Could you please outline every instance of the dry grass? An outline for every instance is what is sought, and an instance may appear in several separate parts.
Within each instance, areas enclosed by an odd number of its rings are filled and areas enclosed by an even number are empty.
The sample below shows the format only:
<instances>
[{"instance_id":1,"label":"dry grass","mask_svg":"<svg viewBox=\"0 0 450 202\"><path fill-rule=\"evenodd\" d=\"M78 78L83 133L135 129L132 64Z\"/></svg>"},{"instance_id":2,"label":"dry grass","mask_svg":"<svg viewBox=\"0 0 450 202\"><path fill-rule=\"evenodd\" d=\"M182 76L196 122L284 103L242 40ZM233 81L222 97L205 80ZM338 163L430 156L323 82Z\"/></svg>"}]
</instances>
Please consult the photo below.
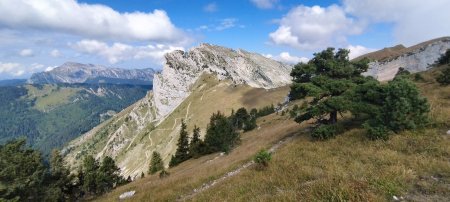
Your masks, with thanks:
<instances>
[{"instance_id":1,"label":"dry grass","mask_svg":"<svg viewBox=\"0 0 450 202\"><path fill-rule=\"evenodd\" d=\"M246 162L260 149L268 146L291 134L299 134L296 139L282 147L274 154L269 166L266 170L247 169L232 177L195 196L192 201L391 201L393 196L402 196L411 201L450 201L450 136L444 134L450 128L450 86L442 87L435 83L433 77L440 68L422 74L426 80L417 84L432 106L431 116L434 122L426 129L401 133L393 136L389 141L371 141L365 138L361 129L353 129L327 141L312 141L308 134L300 134L307 125L299 125L285 117L273 115L259 121L260 129L242 135L243 142L228 155L222 156L216 154L188 161L170 170L171 176L162 180L155 176L150 176L119 188L97 199L101 201L115 201L122 192L136 189L136 195L128 201L173 201L190 193L204 183L218 178L228 171L232 170Z\"/></svg>"},{"instance_id":2,"label":"dry grass","mask_svg":"<svg viewBox=\"0 0 450 202\"><path fill-rule=\"evenodd\" d=\"M266 148L283 138L298 132L300 127L297 123L275 115L272 115L259 120L260 129L245 133L241 136L242 141L240 145L227 155L214 154L187 161L172 169L168 170L171 174L168 178L161 179L156 175L148 176L145 178L119 188L96 200L105 201L117 200L119 195L124 192L131 190L136 190L136 195L129 201L171 201L176 200L179 196L188 194L194 189L202 185L203 183L219 177L228 171L241 165L249 159L262 148Z\"/></svg>"}]
</instances>

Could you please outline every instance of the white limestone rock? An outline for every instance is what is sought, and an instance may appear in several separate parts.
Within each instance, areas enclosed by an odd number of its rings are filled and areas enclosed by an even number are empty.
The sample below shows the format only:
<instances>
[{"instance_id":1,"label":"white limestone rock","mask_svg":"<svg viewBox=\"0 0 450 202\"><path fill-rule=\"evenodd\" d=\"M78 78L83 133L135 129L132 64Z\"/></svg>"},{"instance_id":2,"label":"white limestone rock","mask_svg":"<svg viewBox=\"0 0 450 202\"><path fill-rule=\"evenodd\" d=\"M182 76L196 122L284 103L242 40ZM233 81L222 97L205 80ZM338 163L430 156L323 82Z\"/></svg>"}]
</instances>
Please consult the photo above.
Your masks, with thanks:
<instances>
[{"instance_id":1,"label":"white limestone rock","mask_svg":"<svg viewBox=\"0 0 450 202\"><path fill-rule=\"evenodd\" d=\"M189 96L191 87L203 72L216 74L219 80L229 79L236 84L246 84L252 87L270 89L286 85L291 83L290 73L292 66L267 58L259 54L249 52L242 50L236 50L208 44L201 44L200 46L192 49L188 52L180 51L175 51L165 55L166 62L161 73L155 75L153 84L154 100L158 115L164 117L171 113L185 98Z\"/></svg>"},{"instance_id":2,"label":"white limestone rock","mask_svg":"<svg viewBox=\"0 0 450 202\"><path fill-rule=\"evenodd\" d=\"M387 61L379 62L377 61L369 63L369 69L364 75L368 76L372 76L377 79L381 81L386 81L391 80L394 78L400 67L402 67L412 73L422 72L428 70L440 57L448 49L450 49L450 37L445 37L416 49L408 53L406 53L396 58Z\"/></svg>"}]
</instances>

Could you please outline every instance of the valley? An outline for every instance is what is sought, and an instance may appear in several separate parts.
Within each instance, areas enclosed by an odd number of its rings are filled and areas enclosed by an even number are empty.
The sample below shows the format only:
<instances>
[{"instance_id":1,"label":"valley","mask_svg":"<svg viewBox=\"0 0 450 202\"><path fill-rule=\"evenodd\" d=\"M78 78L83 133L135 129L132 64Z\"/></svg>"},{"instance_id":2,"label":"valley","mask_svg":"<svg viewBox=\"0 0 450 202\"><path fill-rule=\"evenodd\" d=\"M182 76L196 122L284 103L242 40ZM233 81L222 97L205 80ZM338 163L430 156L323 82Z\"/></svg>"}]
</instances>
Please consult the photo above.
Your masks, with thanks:
<instances>
[{"instance_id":1,"label":"valley","mask_svg":"<svg viewBox=\"0 0 450 202\"><path fill-rule=\"evenodd\" d=\"M2 99L0 109L2 114L0 124L0 142L4 143L9 140L16 138L26 138L29 144L47 154L54 148L60 148L69 141L84 133L112 116L137 100L144 96L151 86L140 86L105 84L101 85L95 84L42 84L36 85L26 84L28 85L16 86L0 87L1 95L9 98L7 99Z\"/></svg>"}]
</instances>

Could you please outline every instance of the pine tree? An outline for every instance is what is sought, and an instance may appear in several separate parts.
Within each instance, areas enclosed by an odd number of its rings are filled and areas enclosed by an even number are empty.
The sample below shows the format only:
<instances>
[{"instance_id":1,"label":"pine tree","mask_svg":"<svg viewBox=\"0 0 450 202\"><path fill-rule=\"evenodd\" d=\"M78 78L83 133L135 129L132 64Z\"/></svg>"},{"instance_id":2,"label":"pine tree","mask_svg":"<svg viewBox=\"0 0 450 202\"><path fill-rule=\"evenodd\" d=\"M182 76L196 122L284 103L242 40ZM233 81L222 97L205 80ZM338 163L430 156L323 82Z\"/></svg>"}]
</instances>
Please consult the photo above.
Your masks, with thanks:
<instances>
[{"instance_id":1,"label":"pine tree","mask_svg":"<svg viewBox=\"0 0 450 202\"><path fill-rule=\"evenodd\" d=\"M449 85L450 83L450 67L446 67L436 79L441 85Z\"/></svg>"},{"instance_id":2,"label":"pine tree","mask_svg":"<svg viewBox=\"0 0 450 202\"><path fill-rule=\"evenodd\" d=\"M2 187L0 193L0 201L6 200L19 201L40 201L44 200L43 197L44 180L46 169L43 163L43 158L39 152L26 147L26 139L20 139L8 142L4 145L0 145L0 185L7 185L6 187Z\"/></svg>"},{"instance_id":3,"label":"pine tree","mask_svg":"<svg viewBox=\"0 0 450 202\"><path fill-rule=\"evenodd\" d=\"M321 52L314 54L314 58L310 60L307 64L303 63L296 64L291 73L293 80L291 87L290 100L303 99L307 97L312 98L307 109L295 118L295 121L300 123L312 119L317 120L318 128L325 124L330 125L336 124L338 114L348 111L351 107L351 103L345 96L346 92L350 90L365 78L360 73L367 71L368 65L368 61L364 60L357 62L351 62L348 57L349 51L344 49L340 49L335 53L334 48L329 48ZM324 127L312 134L317 138L323 139L332 136L336 133L333 126Z\"/></svg>"},{"instance_id":4,"label":"pine tree","mask_svg":"<svg viewBox=\"0 0 450 202\"><path fill-rule=\"evenodd\" d=\"M63 201L67 198L71 197L74 188L75 188L72 184L73 177L70 172L66 167L63 159L59 152L60 151L56 149L52 151L50 161L50 179L49 185L47 188L46 200L51 201Z\"/></svg>"},{"instance_id":5,"label":"pine tree","mask_svg":"<svg viewBox=\"0 0 450 202\"><path fill-rule=\"evenodd\" d=\"M164 169L163 161L160 154L158 152L154 151L152 155L152 158L150 163L149 172L147 173L151 174L154 174L159 171L163 169Z\"/></svg>"},{"instance_id":6,"label":"pine tree","mask_svg":"<svg viewBox=\"0 0 450 202\"><path fill-rule=\"evenodd\" d=\"M189 145L188 132L186 131L187 127L184 121L184 119L182 122L179 139L178 138L177 149L175 155L176 156L173 156L169 165L172 167L178 165L178 164L187 160L190 158L189 153Z\"/></svg>"},{"instance_id":7,"label":"pine tree","mask_svg":"<svg viewBox=\"0 0 450 202\"><path fill-rule=\"evenodd\" d=\"M96 194L97 192L97 171L99 167L98 163L94 158L92 155L89 155L84 158L83 163L83 190L87 193Z\"/></svg>"},{"instance_id":8,"label":"pine tree","mask_svg":"<svg viewBox=\"0 0 450 202\"><path fill-rule=\"evenodd\" d=\"M197 158L206 153L206 147L204 143L200 138L200 128L199 128L196 126L194 126L193 133L193 137L190 143L190 148L189 153L190 151L190 156L194 158Z\"/></svg>"},{"instance_id":9,"label":"pine tree","mask_svg":"<svg viewBox=\"0 0 450 202\"><path fill-rule=\"evenodd\" d=\"M208 124L207 132L205 138L205 143L208 149L208 152L211 153L220 151L225 152L229 152L234 145L240 141L240 135L236 132L235 128L229 119L226 117L220 112L215 113L211 116L209 126Z\"/></svg>"},{"instance_id":10,"label":"pine tree","mask_svg":"<svg viewBox=\"0 0 450 202\"><path fill-rule=\"evenodd\" d=\"M101 192L105 192L113 188L121 182L122 182L122 178L120 175L120 170L115 163L115 162L111 157L107 156L103 159L103 160L100 167L99 168L99 172L97 181L98 185L97 184L98 188Z\"/></svg>"}]
</instances>

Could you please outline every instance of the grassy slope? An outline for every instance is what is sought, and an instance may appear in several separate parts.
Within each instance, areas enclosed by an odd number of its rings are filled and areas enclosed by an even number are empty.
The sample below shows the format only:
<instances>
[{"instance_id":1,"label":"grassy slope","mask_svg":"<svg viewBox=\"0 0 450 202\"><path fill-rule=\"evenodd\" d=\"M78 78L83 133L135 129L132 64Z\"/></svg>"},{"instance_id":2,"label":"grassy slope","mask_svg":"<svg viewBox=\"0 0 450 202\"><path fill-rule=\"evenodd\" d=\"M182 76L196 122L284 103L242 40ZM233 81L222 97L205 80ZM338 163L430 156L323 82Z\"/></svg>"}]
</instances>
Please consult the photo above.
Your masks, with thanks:
<instances>
[{"instance_id":1,"label":"grassy slope","mask_svg":"<svg viewBox=\"0 0 450 202\"><path fill-rule=\"evenodd\" d=\"M216 112L219 110L227 114L231 113L231 110L241 107L249 108L254 107L258 108L283 101L288 92L288 87L270 90L260 89L255 89L248 86L240 86L228 85L226 81L217 81L213 75L203 75L196 84L192 87L193 91L190 96L183 101L166 119L155 128L150 128L143 133L132 135L136 136L131 144L130 148L123 152L118 157L119 165L125 165L125 175L130 175L134 176L139 175L142 171L147 172L151 154L154 150L160 152L167 165L170 160L170 157L175 151L181 123L181 118L185 120L188 126L189 133L191 133L195 125L201 128L201 133L204 134L206 126L212 113ZM256 101L252 98L255 96L261 97Z\"/></svg>"},{"instance_id":2,"label":"grassy slope","mask_svg":"<svg viewBox=\"0 0 450 202\"><path fill-rule=\"evenodd\" d=\"M341 200L362 201L382 201L391 200L393 196L406 196L409 200L420 201L432 200L443 201L450 199L450 137L444 133L450 128L450 86L444 87L438 85L432 79L437 69L422 74L426 81L417 84L428 99L432 108L431 114L436 123L433 127L413 132L404 132L394 136L388 141L370 141L364 138L362 129L353 129L329 141L312 141L307 133L302 132L308 125L299 125L285 117L272 115L258 121L262 129L243 134L243 143L228 155L222 156L215 154L188 161L170 170L171 176L161 180L155 175L144 178L119 188L108 194L99 198L99 201L117 200L118 196L125 191L136 190L136 195L129 201L150 201L173 200L191 193L193 189L198 188L204 183L212 180L248 161L260 148L267 147L283 138L292 134L298 134L298 138L280 149L275 153L268 169L263 171L257 171L253 169L245 169L239 174L195 196L192 200L199 201L244 201L248 200L255 201L337 201Z\"/></svg>"}]
</instances>

